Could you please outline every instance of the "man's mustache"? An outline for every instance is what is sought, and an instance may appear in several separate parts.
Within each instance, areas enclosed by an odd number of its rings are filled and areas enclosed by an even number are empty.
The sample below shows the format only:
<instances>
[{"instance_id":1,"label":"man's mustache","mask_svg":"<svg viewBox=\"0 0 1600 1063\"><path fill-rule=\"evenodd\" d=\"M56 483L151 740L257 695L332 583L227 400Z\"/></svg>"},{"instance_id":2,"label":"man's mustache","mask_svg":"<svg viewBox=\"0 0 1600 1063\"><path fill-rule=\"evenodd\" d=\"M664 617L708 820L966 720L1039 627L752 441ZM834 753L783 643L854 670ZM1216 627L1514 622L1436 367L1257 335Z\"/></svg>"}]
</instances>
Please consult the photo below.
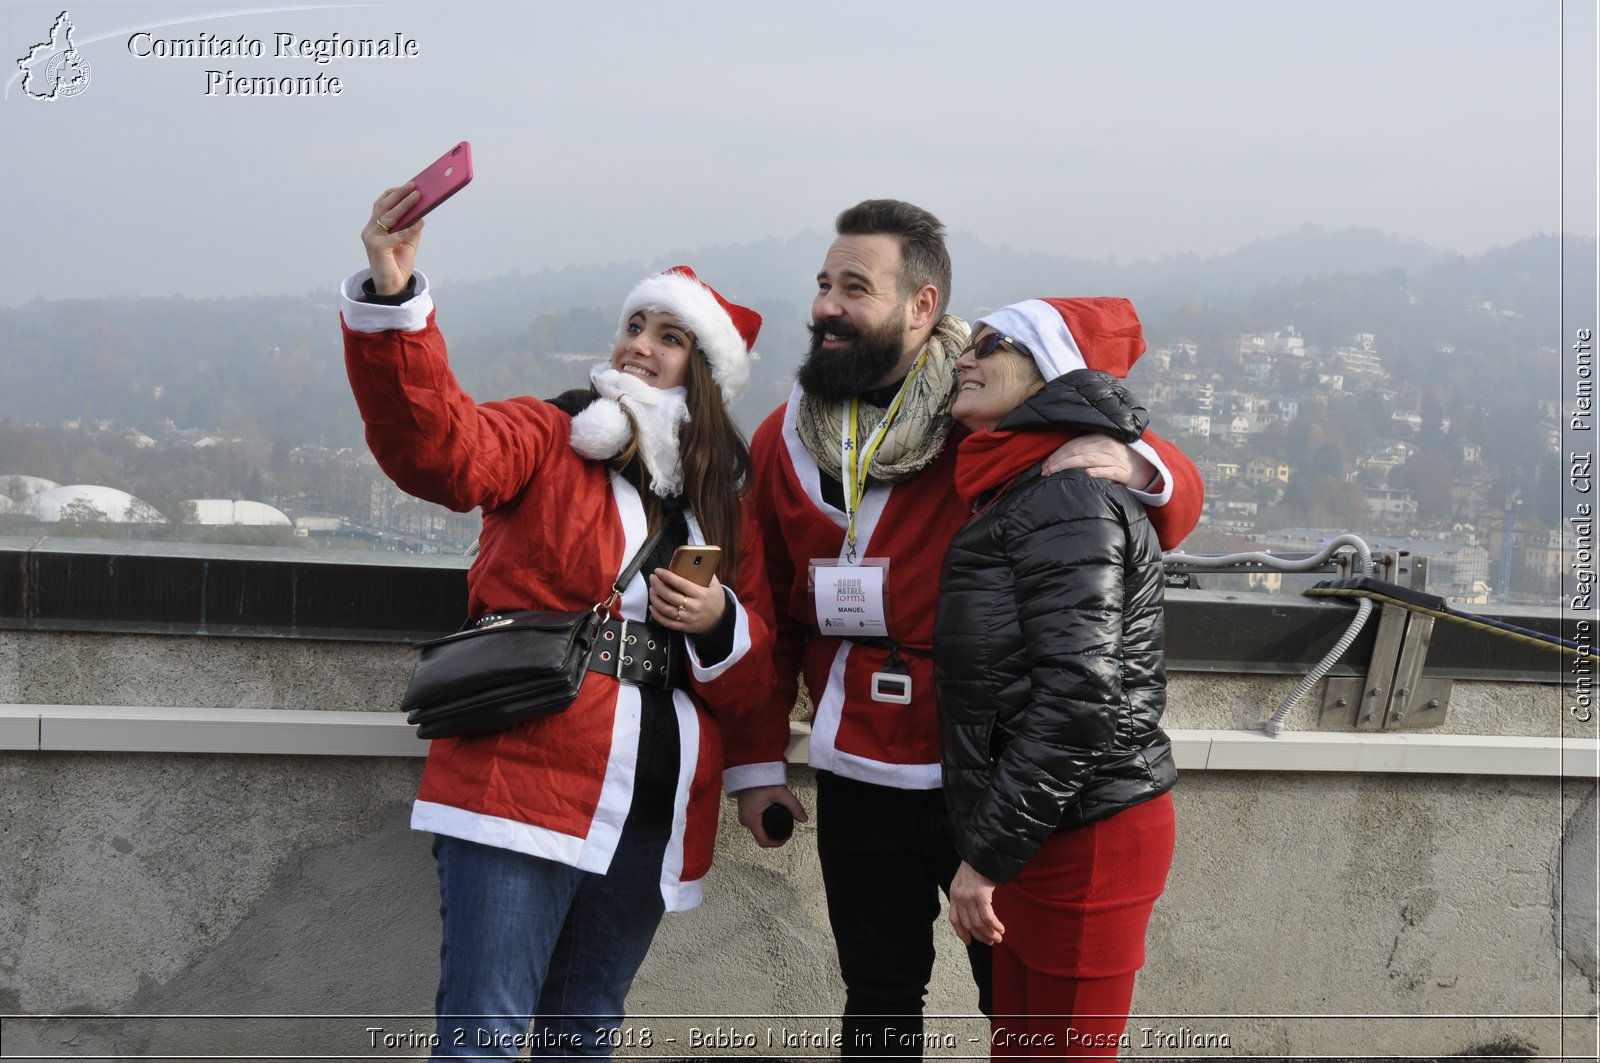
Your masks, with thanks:
<instances>
[{"instance_id":1,"label":"man's mustache","mask_svg":"<svg viewBox=\"0 0 1600 1063\"><path fill-rule=\"evenodd\" d=\"M836 337L844 339L857 339L860 334L857 327L846 319L838 319L827 322L813 322L808 326L813 342L820 342L825 333L830 333Z\"/></svg>"}]
</instances>

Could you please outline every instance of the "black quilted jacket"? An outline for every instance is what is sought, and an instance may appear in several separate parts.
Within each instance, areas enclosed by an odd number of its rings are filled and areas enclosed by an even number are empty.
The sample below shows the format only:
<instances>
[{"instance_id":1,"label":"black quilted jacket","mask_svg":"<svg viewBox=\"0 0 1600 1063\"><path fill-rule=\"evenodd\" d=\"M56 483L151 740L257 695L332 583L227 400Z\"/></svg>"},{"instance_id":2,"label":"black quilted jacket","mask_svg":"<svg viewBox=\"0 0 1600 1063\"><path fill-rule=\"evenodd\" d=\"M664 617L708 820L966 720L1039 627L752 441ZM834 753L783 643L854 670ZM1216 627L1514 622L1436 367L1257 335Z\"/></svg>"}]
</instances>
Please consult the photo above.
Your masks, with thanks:
<instances>
[{"instance_id":1,"label":"black quilted jacket","mask_svg":"<svg viewBox=\"0 0 1600 1063\"><path fill-rule=\"evenodd\" d=\"M1163 585L1159 546L1141 505L1122 486L1074 471L1041 478L1035 465L962 528L948 549L933 640L943 747L944 792L962 858L997 883L1013 879L1052 832L1099 820L1170 790L1177 779L1169 741L1159 724L1165 708ZM1001 429L1045 426L1107 433L1131 442L1143 431L1144 413L1113 378L1084 369L1053 381L1000 424Z\"/></svg>"}]
</instances>

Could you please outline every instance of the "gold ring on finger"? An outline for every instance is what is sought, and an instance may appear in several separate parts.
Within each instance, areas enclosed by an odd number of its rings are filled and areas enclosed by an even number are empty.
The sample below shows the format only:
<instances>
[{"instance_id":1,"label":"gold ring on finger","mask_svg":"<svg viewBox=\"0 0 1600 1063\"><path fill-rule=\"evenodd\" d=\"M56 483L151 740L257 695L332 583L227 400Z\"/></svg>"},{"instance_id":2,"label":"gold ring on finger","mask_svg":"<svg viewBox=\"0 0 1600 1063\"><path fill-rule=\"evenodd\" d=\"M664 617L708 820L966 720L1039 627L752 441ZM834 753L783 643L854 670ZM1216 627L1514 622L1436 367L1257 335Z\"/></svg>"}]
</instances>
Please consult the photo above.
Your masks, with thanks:
<instances>
[{"instance_id":1,"label":"gold ring on finger","mask_svg":"<svg viewBox=\"0 0 1600 1063\"><path fill-rule=\"evenodd\" d=\"M374 223L386 233L390 232L390 227L382 222L380 219L374 218Z\"/></svg>"}]
</instances>

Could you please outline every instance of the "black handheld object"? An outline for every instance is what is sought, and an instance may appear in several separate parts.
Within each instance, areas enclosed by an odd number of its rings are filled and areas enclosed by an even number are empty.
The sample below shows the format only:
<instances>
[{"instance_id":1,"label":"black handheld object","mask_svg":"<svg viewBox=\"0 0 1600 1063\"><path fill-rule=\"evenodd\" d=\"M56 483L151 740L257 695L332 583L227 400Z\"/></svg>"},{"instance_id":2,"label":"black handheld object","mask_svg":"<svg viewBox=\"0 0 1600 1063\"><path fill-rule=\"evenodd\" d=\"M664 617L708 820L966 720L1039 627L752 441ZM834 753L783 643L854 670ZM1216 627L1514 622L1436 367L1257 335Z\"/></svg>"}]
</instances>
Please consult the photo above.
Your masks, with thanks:
<instances>
[{"instance_id":1,"label":"black handheld object","mask_svg":"<svg viewBox=\"0 0 1600 1063\"><path fill-rule=\"evenodd\" d=\"M775 802L765 808L761 817L763 829L768 837L776 841L786 840L792 835L795 821L793 815L787 807Z\"/></svg>"}]
</instances>

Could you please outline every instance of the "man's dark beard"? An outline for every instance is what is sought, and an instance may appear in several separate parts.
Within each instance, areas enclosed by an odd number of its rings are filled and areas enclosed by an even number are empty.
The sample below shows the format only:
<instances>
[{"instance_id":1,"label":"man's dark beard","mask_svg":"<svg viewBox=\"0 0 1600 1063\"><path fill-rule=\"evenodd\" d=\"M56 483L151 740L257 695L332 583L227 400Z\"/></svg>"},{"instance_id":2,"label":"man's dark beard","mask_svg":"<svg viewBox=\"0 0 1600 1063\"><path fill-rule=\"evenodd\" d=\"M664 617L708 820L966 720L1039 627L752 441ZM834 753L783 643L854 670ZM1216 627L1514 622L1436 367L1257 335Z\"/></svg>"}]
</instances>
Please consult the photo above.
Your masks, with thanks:
<instances>
[{"instance_id":1,"label":"man's dark beard","mask_svg":"<svg viewBox=\"0 0 1600 1063\"><path fill-rule=\"evenodd\" d=\"M892 317L879 327L864 333L844 318L810 325L811 349L797 371L796 379L806 393L827 402L844 401L871 389L893 371L902 356L904 339L903 324ZM822 348L825 331L852 342L848 348L831 351Z\"/></svg>"}]
</instances>

